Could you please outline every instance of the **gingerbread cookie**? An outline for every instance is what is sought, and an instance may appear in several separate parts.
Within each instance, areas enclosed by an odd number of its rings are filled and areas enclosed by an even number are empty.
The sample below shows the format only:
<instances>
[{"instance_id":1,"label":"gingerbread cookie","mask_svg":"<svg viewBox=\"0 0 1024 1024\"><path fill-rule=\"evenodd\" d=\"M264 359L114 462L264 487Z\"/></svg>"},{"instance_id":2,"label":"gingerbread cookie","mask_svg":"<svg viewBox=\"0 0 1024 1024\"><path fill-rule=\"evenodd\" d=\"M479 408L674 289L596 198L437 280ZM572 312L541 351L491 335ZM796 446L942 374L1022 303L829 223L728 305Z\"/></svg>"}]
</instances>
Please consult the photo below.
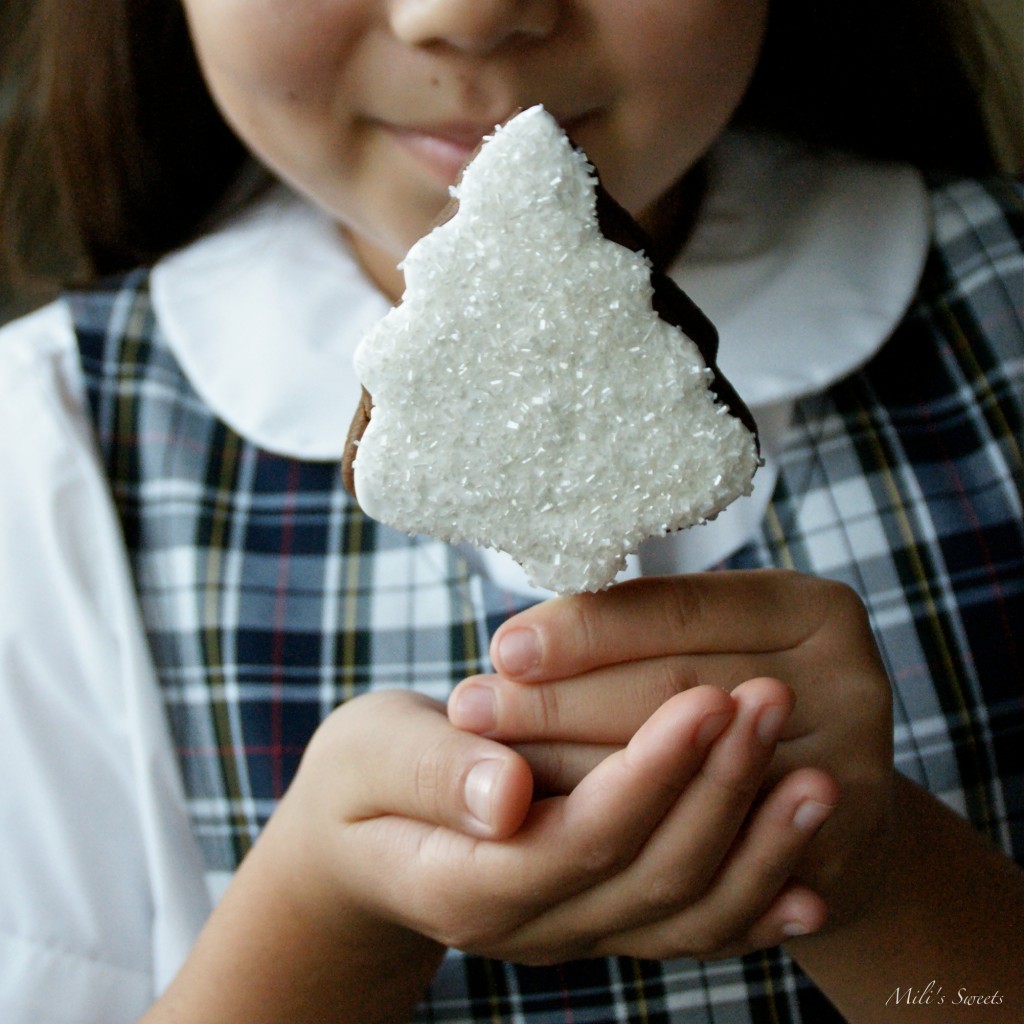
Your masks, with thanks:
<instances>
[{"instance_id":1,"label":"gingerbread cookie","mask_svg":"<svg viewBox=\"0 0 1024 1024\"><path fill-rule=\"evenodd\" d=\"M345 460L346 481L367 514L398 529L505 551L521 563L535 584L560 593L598 590L610 584L643 539L706 521L748 490L759 460L756 432L746 408L714 367L717 333L693 303L646 259L641 231L599 185L594 168L539 105L517 115L487 138L453 190L456 212L413 246L402 265L407 288L401 302L362 339L354 359L365 397L352 425Z\"/></svg>"}]
</instances>

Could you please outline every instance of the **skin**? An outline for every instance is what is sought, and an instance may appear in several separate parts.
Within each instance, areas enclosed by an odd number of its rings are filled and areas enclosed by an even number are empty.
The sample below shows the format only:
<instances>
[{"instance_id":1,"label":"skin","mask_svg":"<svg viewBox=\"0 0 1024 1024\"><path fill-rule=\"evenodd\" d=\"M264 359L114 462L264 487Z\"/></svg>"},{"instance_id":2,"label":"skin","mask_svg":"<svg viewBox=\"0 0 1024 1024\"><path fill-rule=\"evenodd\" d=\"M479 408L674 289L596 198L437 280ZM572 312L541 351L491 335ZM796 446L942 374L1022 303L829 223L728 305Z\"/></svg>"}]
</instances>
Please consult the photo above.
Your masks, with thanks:
<instances>
[{"instance_id":1,"label":"skin","mask_svg":"<svg viewBox=\"0 0 1024 1024\"><path fill-rule=\"evenodd\" d=\"M536 965L614 953L648 956L719 955L775 944L791 932L813 931L824 920L824 905L812 891L789 881L795 865L836 799L835 784L814 769L793 773L762 801L758 799L779 735L793 707L793 693L777 680L757 678L729 695L714 687L698 687L663 703L623 748L604 759L570 794L532 802L529 768L511 748L451 727L441 707L408 693L378 693L355 699L330 717L314 738L295 782L217 908L185 967L146 1021L401 1020L409 1015L447 946ZM480 764L491 779L481 787L469 780Z\"/></svg>"},{"instance_id":2,"label":"skin","mask_svg":"<svg viewBox=\"0 0 1024 1024\"><path fill-rule=\"evenodd\" d=\"M492 659L500 674L470 678L454 689L448 715L457 726L513 744L531 764L538 786L547 792L570 792L602 759L623 745L663 702L698 685L730 691L751 676L771 674L797 688L798 700L766 779L770 785L800 767L814 766L840 782L843 796L833 820L810 853L803 878L827 897L833 918L846 916L862 906L871 886L872 871L865 869L865 885L853 885L854 861L887 830L892 783L891 702L888 680L877 653L864 609L854 593L842 585L789 573L729 573L623 584L604 594L551 601L504 624L493 638ZM829 667L832 661L843 666L842 673Z\"/></svg>"},{"instance_id":3,"label":"skin","mask_svg":"<svg viewBox=\"0 0 1024 1024\"><path fill-rule=\"evenodd\" d=\"M992 948L1011 945L1024 912L1019 879L1005 859L962 835L931 799L901 782L892 770L889 686L857 599L840 587L792 574L770 572L642 581L598 595L544 603L501 627L492 652L497 674L465 681L446 708L408 692L369 694L342 705L318 729L293 784L218 906L179 975L145 1021L396 1021L409 1018L448 946L536 965L595 955L719 957L786 943L853 1020L881 1020L895 969L953 972L959 983L1008 990ZM335 217L370 277L392 298L402 291L396 262L437 216L462 164L483 133L518 107L542 101L573 131L620 202L643 220L721 132L752 73L764 28L766 0L184 0L200 61L216 101L243 141L283 179ZM956 884L987 909L990 937L924 895L920 879L946 878L956 849Z\"/></svg>"},{"instance_id":4,"label":"skin","mask_svg":"<svg viewBox=\"0 0 1024 1024\"><path fill-rule=\"evenodd\" d=\"M708 685L730 690L753 671L772 671L787 681L797 699L763 783L767 786L803 765L823 771L838 786L835 810L808 845L792 877L824 898L830 916L817 933L788 938L788 950L852 1022L902 1020L908 1007L892 1002L893 993L937 981L947 997L913 1005L915 1019L940 1022L952 1020L953 1002L962 993L989 996L989 1002L969 1007L987 1021L1018 1021L1024 1000L1020 924L1024 917L1024 878L1019 868L944 805L894 770L891 758L891 692L858 597L842 585L789 572L763 571L634 581L601 594L546 602L508 621L495 634L491 654L499 674L466 679L451 695L448 715L458 725L515 744L550 792L569 791L625 742L653 706Z\"/></svg>"},{"instance_id":5,"label":"skin","mask_svg":"<svg viewBox=\"0 0 1024 1024\"><path fill-rule=\"evenodd\" d=\"M369 274L395 299L402 289L395 265L412 243L429 229L448 199L447 190L479 139L518 109L541 101L567 127L597 165L610 192L635 215L641 214L703 153L728 121L752 72L763 34L767 0L643 0L589 0L567 4L558 0L345 0L184 0L202 68L216 102L245 144L281 177L333 215L348 232ZM666 75L664 68L681 66L685 74Z\"/></svg>"}]
</instances>

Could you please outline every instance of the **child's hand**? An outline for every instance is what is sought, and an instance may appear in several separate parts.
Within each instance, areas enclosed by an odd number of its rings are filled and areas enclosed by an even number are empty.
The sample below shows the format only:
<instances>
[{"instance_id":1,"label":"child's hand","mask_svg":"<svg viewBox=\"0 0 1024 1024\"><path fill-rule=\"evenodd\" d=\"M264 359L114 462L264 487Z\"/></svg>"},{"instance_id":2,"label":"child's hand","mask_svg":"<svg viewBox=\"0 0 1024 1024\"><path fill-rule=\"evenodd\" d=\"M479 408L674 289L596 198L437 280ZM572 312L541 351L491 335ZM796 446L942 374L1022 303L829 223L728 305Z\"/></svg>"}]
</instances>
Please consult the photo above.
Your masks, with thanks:
<instances>
[{"instance_id":1,"label":"child's hand","mask_svg":"<svg viewBox=\"0 0 1024 1024\"><path fill-rule=\"evenodd\" d=\"M448 946L497 958L534 964L603 955L719 957L763 948L822 927L826 904L812 889L791 880L815 833L839 797L830 776L814 768L798 769L771 786L768 771L794 706L791 689L767 677L737 685L731 694L715 686L691 686L662 700L579 780L570 793L535 800L530 764L508 745L452 726L440 705L408 692L371 693L342 705L317 730L292 785L222 898L179 975L145 1020L277 1020L336 1019L382 1022L409 1018Z\"/></svg>"},{"instance_id":2,"label":"child's hand","mask_svg":"<svg viewBox=\"0 0 1024 1024\"><path fill-rule=\"evenodd\" d=\"M744 680L766 675L785 681L795 693L796 705L765 781L775 783L795 769L811 766L825 771L839 783L842 805L800 866L798 877L824 896L839 918L862 905L884 851L892 784L890 688L859 600L844 586L793 573L760 571L632 581L600 594L554 600L528 610L503 625L495 637L491 653L500 675L474 678L459 685L448 706L455 725L511 743L532 763L540 786L548 792L568 792L603 757L622 746L664 701L699 684L731 690Z\"/></svg>"},{"instance_id":3,"label":"child's hand","mask_svg":"<svg viewBox=\"0 0 1024 1024\"><path fill-rule=\"evenodd\" d=\"M506 746L452 727L439 705L399 691L362 697L336 711L314 738L295 782L267 830L276 863L291 883L293 903L339 945L374 946L397 928L469 951L532 964L586 956L624 954L650 957L727 955L776 944L791 934L818 929L824 918L824 904L813 892L788 881L814 830L838 797L826 775L812 770L791 774L751 810L793 705L790 690L774 680L753 680L728 693L714 687L694 687L665 701L639 725L629 743L603 760L569 794L531 802L530 770L520 756Z\"/></svg>"}]
</instances>

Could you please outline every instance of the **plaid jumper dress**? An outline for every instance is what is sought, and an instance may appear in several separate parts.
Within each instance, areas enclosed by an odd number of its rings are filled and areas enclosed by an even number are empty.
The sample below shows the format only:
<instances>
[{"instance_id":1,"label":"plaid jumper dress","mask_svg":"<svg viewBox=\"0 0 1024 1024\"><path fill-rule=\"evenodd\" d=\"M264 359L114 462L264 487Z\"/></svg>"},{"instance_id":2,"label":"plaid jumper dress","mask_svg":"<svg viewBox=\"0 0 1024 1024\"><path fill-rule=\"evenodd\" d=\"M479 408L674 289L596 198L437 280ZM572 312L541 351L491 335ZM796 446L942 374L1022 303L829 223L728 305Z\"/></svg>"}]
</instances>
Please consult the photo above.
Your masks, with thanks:
<instances>
[{"instance_id":1,"label":"plaid jumper dress","mask_svg":"<svg viewBox=\"0 0 1024 1024\"><path fill-rule=\"evenodd\" d=\"M285 458L258 448L217 419L198 397L162 339L148 296L145 273L70 296L96 433L120 517L196 834L210 871L233 871L286 789L311 732L335 705L371 688L408 687L442 699L461 677L484 670L488 640L495 627L525 601L481 579L446 545L397 533L366 518L342 490L337 465ZM729 567L780 566L843 579L866 601L894 689L896 757L899 768L959 809L1010 853L1024 860L1024 578L1022 422L1024 418L1024 198L1014 184L962 181L933 189L935 237L920 291L905 321L871 364L824 393L797 403L776 492L759 536L729 560ZM826 1023L842 1019L782 952L770 951L717 963L598 960L531 969L450 953L416 1019L439 1022Z\"/></svg>"}]
</instances>

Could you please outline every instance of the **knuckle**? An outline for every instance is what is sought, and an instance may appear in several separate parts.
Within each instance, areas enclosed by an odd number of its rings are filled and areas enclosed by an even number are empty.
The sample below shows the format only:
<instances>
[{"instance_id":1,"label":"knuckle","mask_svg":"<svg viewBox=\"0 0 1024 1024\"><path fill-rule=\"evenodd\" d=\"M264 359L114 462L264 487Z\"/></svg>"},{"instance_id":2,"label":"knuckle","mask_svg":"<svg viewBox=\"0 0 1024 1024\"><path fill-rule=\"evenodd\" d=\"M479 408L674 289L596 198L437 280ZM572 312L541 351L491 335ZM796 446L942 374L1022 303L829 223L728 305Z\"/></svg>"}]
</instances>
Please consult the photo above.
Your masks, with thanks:
<instances>
[{"instance_id":1,"label":"knuckle","mask_svg":"<svg viewBox=\"0 0 1024 1024\"><path fill-rule=\"evenodd\" d=\"M820 609L829 627L837 625L847 630L852 624L864 631L869 631L869 625L867 609L858 593L848 584L839 580L823 578L814 578L810 596L816 607Z\"/></svg>"},{"instance_id":2,"label":"knuckle","mask_svg":"<svg viewBox=\"0 0 1024 1024\"><path fill-rule=\"evenodd\" d=\"M648 919L659 920L679 910L690 901L692 885L682 873L657 872L645 879L645 887L643 895L643 905Z\"/></svg>"},{"instance_id":3,"label":"knuckle","mask_svg":"<svg viewBox=\"0 0 1024 1024\"><path fill-rule=\"evenodd\" d=\"M604 839L580 844L573 854L572 860L573 872L581 880L589 881L611 877L623 871L633 860L636 851Z\"/></svg>"},{"instance_id":4,"label":"knuckle","mask_svg":"<svg viewBox=\"0 0 1024 1024\"><path fill-rule=\"evenodd\" d=\"M427 746L414 757L412 780L414 801L432 817L447 807L447 801L454 791L459 759L457 749L460 744L457 737L446 737Z\"/></svg>"},{"instance_id":5,"label":"knuckle","mask_svg":"<svg viewBox=\"0 0 1024 1024\"><path fill-rule=\"evenodd\" d=\"M843 581L834 579L821 579L820 583L830 600L839 608L851 614L863 612L864 604L856 590L849 584Z\"/></svg>"},{"instance_id":6,"label":"knuckle","mask_svg":"<svg viewBox=\"0 0 1024 1024\"><path fill-rule=\"evenodd\" d=\"M690 580L682 577L668 580L663 584L665 599L659 603L664 618L663 627L673 636L684 635L693 631L705 618L705 601L702 589Z\"/></svg>"},{"instance_id":7,"label":"knuckle","mask_svg":"<svg viewBox=\"0 0 1024 1024\"><path fill-rule=\"evenodd\" d=\"M429 750L422 753L416 758L413 779L413 788L417 803L423 806L430 807L436 804L442 772L434 750Z\"/></svg>"},{"instance_id":8,"label":"knuckle","mask_svg":"<svg viewBox=\"0 0 1024 1024\"><path fill-rule=\"evenodd\" d=\"M652 711L673 696L684 691L692 689L700 684L701 680L692 661L683 657L666 657L656 661L652 667L653 675L643 690L644 702L650 704Z\"/></svg>"},{"instance_id":9,"label":"knuckle","mask_svg":"<svg viewBox=\"0 0 1024 1024\"><path fill-rule=\"evenodd\" d=\"M752 850L748 855L751 875L761 880L762 889L766 890L781 883L794 863L798 852L807 845L810 837L798 836L799 846L791 842L789 847L778 845Z\"/></svg>"},{"instance_id":10,"label":"knuckle","mask_svg":"<svg viewBox=\"0 0 1024 1024\"><path fill-rule=\"evenodd\" d=\"M603 637L592 611L595 601L588 599L591 595L581 595L575 599L567 599L562 607L564 618L557 635L563 640L569 639L572 652L581 651L590 656L587 660L592 660L593 654L603 649Z\"/></svg>"},{"instance_id":11,"label":"knuckle","mask_svg":"<svg viewBox=\"0 0 1024 1024\"><path fill-rule=\"evenodd\" d=\"M776 607L788 609L794 626L792 647L810 643L832 643L838 632L849 636L851 624L859 631L870 631L866 607L855 589L843 581L827 577L786 570L761 570L769 585L765 593Z\"/></svg>"},{"instance_id":12,"label":"knuckle","mask_svg":"<svg viewBox=\"0 0 1024 1024\"><path fill-rule=\"evenodd\" d=\"M541 685L531 689L531 694L534 698L533 705L535 709L536 720L535 726L541 737L559 734L562 714L562 709L558 685Z\"/></svg>"}]
</instances>

